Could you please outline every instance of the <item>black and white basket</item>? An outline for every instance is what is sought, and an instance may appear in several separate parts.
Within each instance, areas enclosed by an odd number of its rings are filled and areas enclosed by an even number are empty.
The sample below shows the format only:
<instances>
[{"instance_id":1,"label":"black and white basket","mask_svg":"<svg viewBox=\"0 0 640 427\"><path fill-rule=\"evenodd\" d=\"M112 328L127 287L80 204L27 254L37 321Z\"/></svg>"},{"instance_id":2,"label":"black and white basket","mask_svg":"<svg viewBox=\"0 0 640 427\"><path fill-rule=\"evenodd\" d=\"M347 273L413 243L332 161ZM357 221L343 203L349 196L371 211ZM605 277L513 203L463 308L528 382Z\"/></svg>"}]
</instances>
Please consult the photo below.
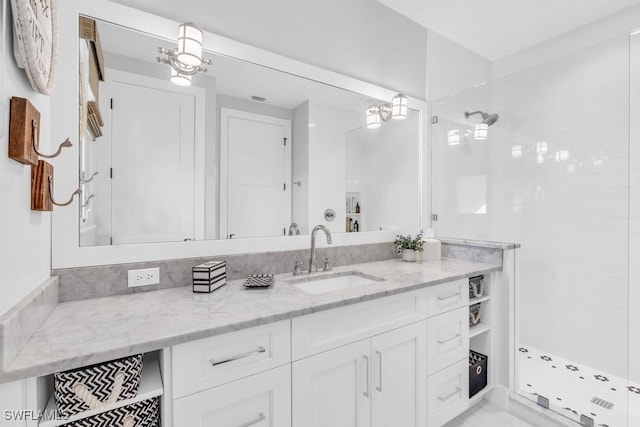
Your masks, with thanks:
<instances>
[{"instance_id":1,"label":"black and white basket","mask_svg":"<svg viewBox=\"0 0 640 427\"><path fill-rule=\"evenodd\" d=\"M159 398L153 398L105 412L89 417L66 424L62 427L159 427Z\"/></svg>"},{"instance_id":2,"label":"black and white basket","mask_svg":"<svg viewBox=\"0 0 640 427\"><path fill-rule=\"evenodd\" d=\"M121 359L54 374L54 394L59 413L64 416L71 416L92 409L96 409L121 400L133 398L137 395L143 364L143 355L139 354Z\"/></svg>"},{"instance_id":3,"label":"black and white basket","mask_svg":"<svg viewBox=\"0 0 640 427\"><path fill-rule=\"evenodd\" d=\"M482 297L484 294L484 276L478 276L469 278L469 298L472 299Z\"/></svg>"},{"instance_id":4,"label":"black and white basket","mask_svg":"<svg viewBox=\"0 0 640 427\"><path fill-rule=\"evenodd\" d=\"M481 303L477 303L472 305L469 307L469 326L471 327L475 326L479 324L481 319Z\"/></svg>"}]
</instances>

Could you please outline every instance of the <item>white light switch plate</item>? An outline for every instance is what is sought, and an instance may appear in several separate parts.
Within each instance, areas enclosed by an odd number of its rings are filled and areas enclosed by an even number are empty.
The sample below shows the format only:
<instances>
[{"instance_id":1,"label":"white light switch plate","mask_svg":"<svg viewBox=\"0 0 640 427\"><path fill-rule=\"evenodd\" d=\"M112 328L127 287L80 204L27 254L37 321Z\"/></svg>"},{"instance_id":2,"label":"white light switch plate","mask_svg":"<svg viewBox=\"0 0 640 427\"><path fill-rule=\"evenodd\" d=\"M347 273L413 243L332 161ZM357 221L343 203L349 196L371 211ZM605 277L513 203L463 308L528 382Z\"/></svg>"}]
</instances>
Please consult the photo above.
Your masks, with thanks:
<instances>
[{"instance_id":1,"label":"white light switch plate","mask_svg":"<svg viewBox=\"0 0 640 427\"><path fill-rule=\"evenodd\" d=\"M128 270L128 287L135 287L153 285L160 283L159 268L147 268L149 269Z\"/></svg>"}]
</instances>

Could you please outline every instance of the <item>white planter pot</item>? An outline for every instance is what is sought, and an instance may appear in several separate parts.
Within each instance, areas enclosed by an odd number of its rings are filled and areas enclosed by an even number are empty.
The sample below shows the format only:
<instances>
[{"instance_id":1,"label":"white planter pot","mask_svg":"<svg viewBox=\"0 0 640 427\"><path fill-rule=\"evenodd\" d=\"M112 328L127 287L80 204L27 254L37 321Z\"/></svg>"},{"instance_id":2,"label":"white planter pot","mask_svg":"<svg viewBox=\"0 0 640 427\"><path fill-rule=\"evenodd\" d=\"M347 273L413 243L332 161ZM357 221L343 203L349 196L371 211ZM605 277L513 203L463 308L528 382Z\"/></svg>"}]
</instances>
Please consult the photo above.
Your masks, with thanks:
<instances>
[{"instance_id":1,"label":"white planter pot","mask_svg":"<svg viewBox=\"0 0 640 427\"><path fill-rule=\"evenodd\" d=\"M416 260L416 252L415 250L411 250L405 249L402 254L403 256L403 261L410 262L415 262Z\"/></svg>"}]
</instances>

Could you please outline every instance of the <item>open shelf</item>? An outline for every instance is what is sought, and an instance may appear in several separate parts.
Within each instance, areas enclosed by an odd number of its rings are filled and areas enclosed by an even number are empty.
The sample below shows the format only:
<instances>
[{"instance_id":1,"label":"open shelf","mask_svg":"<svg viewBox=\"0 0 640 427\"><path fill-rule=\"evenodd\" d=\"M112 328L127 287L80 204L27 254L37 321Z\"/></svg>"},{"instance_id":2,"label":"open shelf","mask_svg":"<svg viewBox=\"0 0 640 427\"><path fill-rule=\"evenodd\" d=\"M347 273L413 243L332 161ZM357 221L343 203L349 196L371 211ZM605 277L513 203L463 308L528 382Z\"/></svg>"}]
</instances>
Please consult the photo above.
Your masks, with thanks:
<instances>
[{"instance_id":1,"label":"open shelf","mask_svg":"<svg viewBox=\"0 0 640 427\"><path fill-rule=\"evenodd\" d=\"M472 397L469 400L469 405L470 407L475 405L476 404L485 397L485 395L489 393L492 389L492 387L489 383L485 387Z\"/></svg>"},{"instance_id":2,"label":"open shelf","mask_svg":"<svg viewBox=\"0 0 640 427\"><path fill-rule=\"evenodd\" d=\"M40 422L38 427L53 427L62 425L92 416L108 411L163 395L163 386L159 363L158 354L147 354L144 358L144 362L140 385L136 397L130 399L122 400L98 409L86 411L72 416L64 420L62 416L54 416L55 420L49 420ZM54 396L51 394L46 407L47 414L57 413L57 407Z\"/></svg>"},{"instance_id":3,"label":"open shelf","mask_svg":"<svg viewBox=\"0 0 640 427\"><path fill-rule=\"evenodd\" d=\"M478 297L469 299L469 306L473 305L474 304L485 302L490 300L490 296L486 295L485 295Z\"/></svg>"},{"instance_id":4,"label":"open shelf","mask_svg":"<svg viewBox=\"0 0 640 427\"><path fill-rule=\"evenodd\" d=\"M490 330L490 326L481 322L474 326L469 328L469 338L472 338L487 332Z\"/></svg>"}]
</instances>

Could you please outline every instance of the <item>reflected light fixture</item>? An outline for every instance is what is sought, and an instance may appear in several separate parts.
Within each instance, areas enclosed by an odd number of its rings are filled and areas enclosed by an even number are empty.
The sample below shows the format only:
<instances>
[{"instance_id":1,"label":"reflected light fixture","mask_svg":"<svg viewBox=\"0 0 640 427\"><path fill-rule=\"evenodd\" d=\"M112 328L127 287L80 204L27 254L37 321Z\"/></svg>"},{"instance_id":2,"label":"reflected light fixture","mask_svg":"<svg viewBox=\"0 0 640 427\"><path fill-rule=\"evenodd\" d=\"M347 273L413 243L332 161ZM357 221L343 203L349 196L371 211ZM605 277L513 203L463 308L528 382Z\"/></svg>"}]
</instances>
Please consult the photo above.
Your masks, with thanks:
<instances>
[{"instance_id":1,"label":"reflected light fixture","mask_svg":"<svg viewBox=\"0 0 640 427\"><path fill-rule=\"evenodd\" d=\"M384 102L380 104L371 106L367 109L366 116L366 121L368 129L375 129L381 126L381 123L391 119L402 120L407 118L408 114L408 98L402 94L397 94L392 98L391 102Z\"/></svg>"},{"instance_id":2,"label":"reflected light fixture","mask_svg":"<svg viewBox=\"0 0 640 427\"><path fill-rule=\"evenodd\" d=\"M453 146L458 145L461 143L461 138L460 131L457 129L452 129L454 130L449 130L447 133L447 141L449 146Z\"/></svg>"},{"instance_id":3,"label":"reflected light fixture","mask_svg":"<svg viewBox=\"0 0 640 427\"><path fill-rule=\"evenodd\" d=\"M211 60L202 58L202 39L203 33L192 21L179 25L178 32L177 47L173 49L168 49L161 47L157 48L159 53L166 55L166 57L156 57L159 63L170 65L171 69L171 82L180 86L187 86L191 85L191 80L193 76L199 72L206 72L207 70L203 65L211 65Z\"/></svg>"},{"instance_id":4,"label":"reflected light fixture","mask_svg":"<svg viewBox=\"0 0 640 427\"><path fill-rule=\"evenodd\" d=\"M487 140L488 136L488 131L489 125L483 123L475 124L473 138L476 140Z\"/></svg>"}]
</instances>

